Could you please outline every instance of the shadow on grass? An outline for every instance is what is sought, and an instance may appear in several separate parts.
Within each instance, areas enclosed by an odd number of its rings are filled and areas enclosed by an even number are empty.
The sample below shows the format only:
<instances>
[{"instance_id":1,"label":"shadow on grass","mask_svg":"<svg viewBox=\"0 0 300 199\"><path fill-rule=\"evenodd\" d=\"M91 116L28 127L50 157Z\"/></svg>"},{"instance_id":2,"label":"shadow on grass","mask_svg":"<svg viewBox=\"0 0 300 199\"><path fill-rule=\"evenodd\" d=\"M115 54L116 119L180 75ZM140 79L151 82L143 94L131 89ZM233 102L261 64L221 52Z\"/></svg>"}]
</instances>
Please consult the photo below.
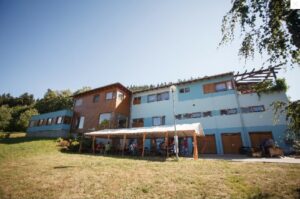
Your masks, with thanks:
<instances>
[{"instance_id":1,"label":"shadow on grass","mask_svg":"<svg viewBox=\"0 0 300 199\"><path fill-rule=\"evenodd\" d=\"M52 168L56 169L64 169L76 167L77 166L56 166Z\"/></svg>"},{"instance_id":2,"label":"shadow on grass","mask_svg":"<svg viewBox=\"0 0 300 199\"><path fill-rule=\"evenodd\" d=\"M98 154L99 153L94 154L90 152L82 152L84 153L73 152L62 149L63 150L59 150L63 153L73 155L82 155L99 157L103 157L119 159L130 160L143 161L160 162L177 162L176 158L172 156L172 157L167 158L162 156L143 156L145 157L129 155L127 154L123 156L120 154L110 154L106 155Z\"/></svg>"},{"instance_id":3,"label":"shadow on grass","mask_svg":"<svg viewBox=\"0 0 300 199\"><path fill-rule=\"evenodd\" d=\"M13 138L0 138L0 143L5 144L15 144L29 142L36 141L47 140L51 140L55 141L56 139L57 138L53 138L37 137L17 137Z\"/></svg>"}]
</instances>

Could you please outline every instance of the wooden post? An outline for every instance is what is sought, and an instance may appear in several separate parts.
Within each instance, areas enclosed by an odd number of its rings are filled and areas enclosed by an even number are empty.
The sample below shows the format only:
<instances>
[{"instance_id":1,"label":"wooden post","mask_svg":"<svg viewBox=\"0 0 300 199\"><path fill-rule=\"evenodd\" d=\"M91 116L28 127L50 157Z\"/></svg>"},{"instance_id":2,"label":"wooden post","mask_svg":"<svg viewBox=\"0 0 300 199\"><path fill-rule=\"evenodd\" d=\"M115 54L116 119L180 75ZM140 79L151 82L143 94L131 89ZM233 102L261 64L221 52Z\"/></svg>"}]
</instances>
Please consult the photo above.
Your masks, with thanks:
<instances>
[{"instance_id":1,"label":"wooden post","mask_svg":"<svg viewBox=\"0 0 300 199\"><path fill-rule=\"evenodd\" d=\"M145 143L145 139L146 135L147 134L143 133L143 143L142 141L143 145L142 148L143 146L142 151L142 157L144 157L144 150L145 146L144 148Z\"/></svg>"},{"instance_id":2,"label":"wooden post","mask_svg":"<svg viewBox=\"0 0 300 199\"><path fill-rule=\"evenodd\" d=\"M168 148L168 132L166 132L165 135L165 139L166 153L166 157L169 157Z\"/></svg>"},{"instance_id":3,"label":"wooden post","mask_svg":"<svg viewBox=\"0 0 300 199\"><path fill-rule=\"evenodd\" d=\"M126 140L126 134L124 134L123 139L122 153L122 156L124 156L124 152L125 146L126 142L125 144Z\"/></svg>"},{"instance_id":4,"label":"wooden post","mask_svg":"<svg viewBox=\"0 0 300 199\"><path fill-rule=\"evenodd\" d=\"M92 149L94 155L95 153L95 136L93 136L92 139Z\"/></svg>"},{"instance_id":5,"label":"wooden post","mask_svg":"<svg viewBox=\"0 0 300 199\"><path fill-rule=\"evenodd\" d=\"M193 152L194 160L197 160L198 158L198 152L197 137L195 131L193 134L194 151Z\"/></svg>"},{"instance_id":6,"label":"wooden post","mask_svg":"<svg viewBox=\"0 0 300 199\"><path fill-rule=\"evenodd\" d=\"M84 138L84 134L83 132L81 138L80 142L79 153L83 152L82 151L82 145Z\"/></svg>"}]
</instances>

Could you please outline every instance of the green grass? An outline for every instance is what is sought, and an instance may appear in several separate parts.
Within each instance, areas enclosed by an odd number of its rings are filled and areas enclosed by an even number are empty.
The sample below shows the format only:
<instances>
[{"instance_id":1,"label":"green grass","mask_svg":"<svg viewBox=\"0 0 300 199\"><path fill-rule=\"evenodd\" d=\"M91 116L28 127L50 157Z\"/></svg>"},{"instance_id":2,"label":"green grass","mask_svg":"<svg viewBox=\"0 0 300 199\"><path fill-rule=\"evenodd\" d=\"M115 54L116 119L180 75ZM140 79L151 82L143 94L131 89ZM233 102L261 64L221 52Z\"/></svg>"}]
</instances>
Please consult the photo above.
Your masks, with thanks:
<instances>
[{"instance_id":1,"label":"green grass","mask_svg":"<svg viewBox=\"0 0 300 199\"><path fill-rule=\"evenodd\" d=\"M250 163L244 163L216 160L201 160L182 159L178 162L170 158L166 160L158 158L125 158L114 156L108 157L86 154L74 154L62 153L57 149L55 140L49 139L26 138L16 134L8 139L0 139L0 198L299 198L300 186L300 165L290 164Z\"/></svg>"}]
</instances>

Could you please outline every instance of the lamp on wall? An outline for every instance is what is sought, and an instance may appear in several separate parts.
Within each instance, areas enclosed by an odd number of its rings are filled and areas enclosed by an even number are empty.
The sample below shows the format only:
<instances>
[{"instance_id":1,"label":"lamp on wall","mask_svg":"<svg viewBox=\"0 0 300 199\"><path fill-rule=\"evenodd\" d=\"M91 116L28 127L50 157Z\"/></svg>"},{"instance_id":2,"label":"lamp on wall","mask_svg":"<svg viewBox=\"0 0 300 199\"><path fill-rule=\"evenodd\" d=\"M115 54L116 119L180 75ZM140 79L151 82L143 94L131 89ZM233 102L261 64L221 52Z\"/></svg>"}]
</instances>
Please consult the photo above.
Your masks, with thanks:
<instances>
[{"instance_id":1,"label":"lamp on wall","mask_svg":"<svg viewBox=\"0 0 300 199\"><path fill-rule=\"evenodd\" d=\"M173 113L174 129L174 136L175 152L177 161L179 159L178 154L178 138L176 128L176 118L175 113L174 98L174 94L176 91L176 86L174 85L173 84L170 88L170 90L172 94L172 107Z\"/></svg>"}]
</instances>

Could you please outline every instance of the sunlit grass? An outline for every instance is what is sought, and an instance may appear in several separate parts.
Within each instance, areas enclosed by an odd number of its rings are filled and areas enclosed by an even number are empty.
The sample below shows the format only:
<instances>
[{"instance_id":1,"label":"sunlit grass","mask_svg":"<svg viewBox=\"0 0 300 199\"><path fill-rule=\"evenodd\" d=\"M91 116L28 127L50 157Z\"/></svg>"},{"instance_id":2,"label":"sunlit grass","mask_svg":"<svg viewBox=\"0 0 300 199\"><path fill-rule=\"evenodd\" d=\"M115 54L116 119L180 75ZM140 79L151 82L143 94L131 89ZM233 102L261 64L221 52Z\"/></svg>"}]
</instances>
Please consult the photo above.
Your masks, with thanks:
<instances>
[{"instance_id":1,"label":"sunlit grass","mask_svg":"<svg viewBox=\"0 0 300 199\"><path fill-rule=\"evenodd\" d=\"M56 147L55 140L39 139L33 139L21 137L0 140L0 198L206 198L266 198L270 197L277 198L299 198L300 178L300 165L292 164L248 163L233 162L218 160L202 160L194 161L190 159L182 159L178 162L171 158L166 160L159 158L124 158L116 156L106 157L87 154L75 154L61 153Z\"/></svg>"}]
</instances>

